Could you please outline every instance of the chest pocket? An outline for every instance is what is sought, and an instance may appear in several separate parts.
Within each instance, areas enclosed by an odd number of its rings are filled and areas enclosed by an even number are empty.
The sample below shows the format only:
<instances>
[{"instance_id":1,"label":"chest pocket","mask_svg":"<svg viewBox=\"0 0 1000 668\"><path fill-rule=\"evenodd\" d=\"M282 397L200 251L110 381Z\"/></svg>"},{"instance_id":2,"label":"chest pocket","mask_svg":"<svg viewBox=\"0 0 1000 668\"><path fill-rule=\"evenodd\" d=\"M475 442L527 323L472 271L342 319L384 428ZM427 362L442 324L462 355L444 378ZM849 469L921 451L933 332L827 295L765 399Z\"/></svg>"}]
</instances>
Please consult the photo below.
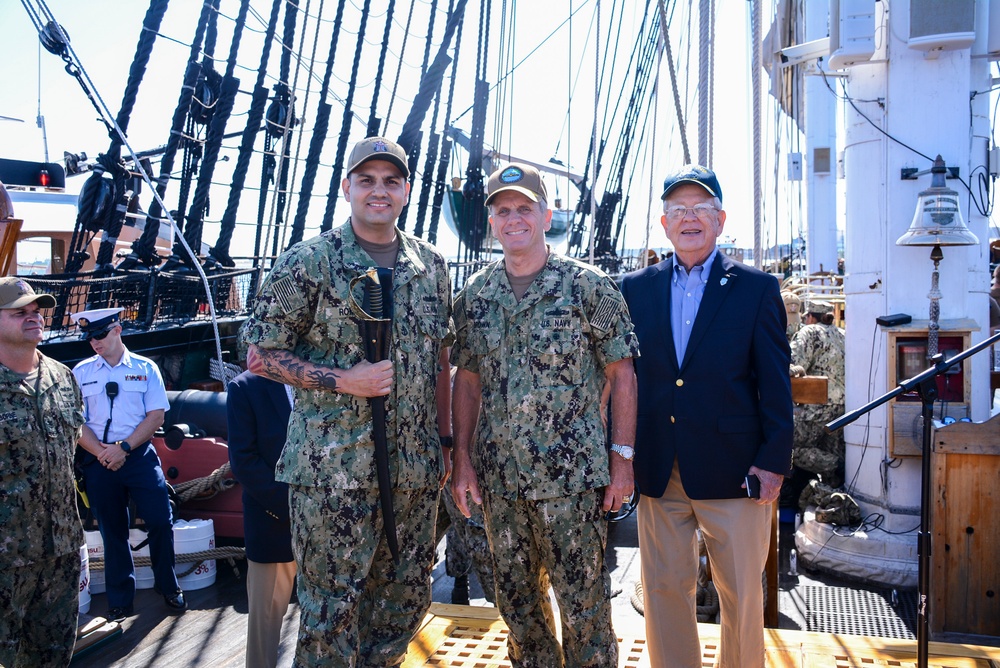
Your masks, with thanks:
<instances>
[{"instance_id":1,"label":"chest pocket","mask_svg":"<svg viewBox=\"0 0 1000 668\"><path fill-rule=\"evenodd\" d=\"M147 391L148 385L148 379L143 380L125 380L121 385L121 391L124 392L143 394Z\"/></svg>"},{"instance_id":2,"label":"chest pocket","mask_svg":"<svg viewBox=\"0 0 1000 668\"><path fill-rule=\"evenodd\" d=\"M35 420L30 410L23 408L14 410L0 411L0 443L14 443L23 439L31 434L35 431Z\"/></svg>"},{"instance_id":3,"label":"chest pocket","mask_svg":"<svg viewBox=\"0 0 1000 668\"><path fill-rule=\"evenodd\" d=\"M533 320L529 339L530 361L535 386L559 386L578 385L582 383L583 324L579 315L574 309L564 306L556 306L545 310L541 315Z\"/></svg>"},{"instance_id":4,"label":"chest pocket","mask_svg":"<svg viewBox=\"0 0 1000 668\"><path fill-rule=\"evenodd\" d=\"M346 300L331 296L333 291L340 286L335 282L323 296L314 316L313 326L307 337L307 345L300 345L296 353L313 362L344 367L350 367L364 359L363 343L359 327Z\"/></svg>"}]
</instances>

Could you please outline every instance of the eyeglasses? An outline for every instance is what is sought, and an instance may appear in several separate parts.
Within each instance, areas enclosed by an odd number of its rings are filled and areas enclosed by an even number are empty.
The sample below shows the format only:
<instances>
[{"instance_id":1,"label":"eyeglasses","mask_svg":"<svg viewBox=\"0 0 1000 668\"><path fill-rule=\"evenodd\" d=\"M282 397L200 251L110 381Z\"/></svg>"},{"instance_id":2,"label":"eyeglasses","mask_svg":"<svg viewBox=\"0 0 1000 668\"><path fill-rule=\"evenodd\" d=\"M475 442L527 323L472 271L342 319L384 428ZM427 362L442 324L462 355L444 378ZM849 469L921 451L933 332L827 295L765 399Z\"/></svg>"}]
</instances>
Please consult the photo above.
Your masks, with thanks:
<instances>
[{"instance_id":1,"label":"eyeglasses","mask_svg":"<svg viewBox=\"0 0 1000 668\"><path fill-rule=\"evenodd\" d=\"M112 327L99 334L96 334L90 337L90 340L97 340L99 341L104 339L110 334L114 327Z\"/></svg>"},{"instance_id":2,"label":"eyeglasses","mask_svg":"<svg viewBox=\"0 0 1000 668\"><path fill-rule=\"evenodd\" d=\"M676 206L671 206L666 209L665 214L668 220L675 221L680 220L687 216L688 212L693 212L698 219L703 222L708 222L712 220L719 210L711 204L699 204L692 207Z\"/></svg>"}]
</instances>

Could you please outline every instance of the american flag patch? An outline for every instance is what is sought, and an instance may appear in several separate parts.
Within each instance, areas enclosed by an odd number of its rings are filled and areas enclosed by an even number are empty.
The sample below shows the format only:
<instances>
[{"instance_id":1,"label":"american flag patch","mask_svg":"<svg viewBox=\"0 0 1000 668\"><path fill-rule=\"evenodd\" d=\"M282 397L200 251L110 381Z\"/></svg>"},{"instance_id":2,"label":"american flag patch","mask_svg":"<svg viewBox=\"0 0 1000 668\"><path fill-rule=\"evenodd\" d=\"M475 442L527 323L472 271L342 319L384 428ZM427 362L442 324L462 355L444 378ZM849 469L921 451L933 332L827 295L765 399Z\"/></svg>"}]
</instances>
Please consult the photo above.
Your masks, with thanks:
<instances>
[{"instance_id":1,"label":"american flag patch","mask_svg":"<svg viewBox=\"0 0 1000 668\"><path fill-rule=\"evenodd\" d=\"M295 282L289 274L274 281L271 286L273 295L278 301L285 314L289 314L300 309L305 306L305 301L300 293L297 291Z\"/></svg>"},{"instance_id":2,"label":"american flag patch","mask_svg":"<svg viewBox=\"0 0 1000 668\"><path fill-rule=\"evenodd\" d=\"M591 320L591 325L596 328L602 330L606 330L612 325L618 314L619 310L617 300L610 296L603 297L594 314Z\"/></svg>"}]
</instances>

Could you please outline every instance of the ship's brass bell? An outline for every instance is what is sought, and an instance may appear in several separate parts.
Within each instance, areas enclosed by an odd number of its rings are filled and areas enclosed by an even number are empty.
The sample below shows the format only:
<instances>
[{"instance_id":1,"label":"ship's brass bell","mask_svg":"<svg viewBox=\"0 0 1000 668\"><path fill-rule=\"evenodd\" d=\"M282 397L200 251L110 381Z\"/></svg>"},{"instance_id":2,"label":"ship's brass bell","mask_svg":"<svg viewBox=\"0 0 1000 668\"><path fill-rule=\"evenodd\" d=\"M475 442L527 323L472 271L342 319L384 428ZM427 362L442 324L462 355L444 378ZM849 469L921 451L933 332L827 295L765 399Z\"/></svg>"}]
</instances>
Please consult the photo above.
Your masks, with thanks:
<instances>
[{"instance_id":1,"label":"ship's brass bell","mask_svg":"<svg viewBox=\"0 0 1000 668\"><path fill-rule=\"evenodd\" d=\"M901 246L957 246L978 244L980 240L966 227L961 211L958 193L946 186L946 167L943 158L938 155L931 170L932 178L932 186L919 194L917 207L909 228L895 243Z\"/></svg>"}]
</instances>

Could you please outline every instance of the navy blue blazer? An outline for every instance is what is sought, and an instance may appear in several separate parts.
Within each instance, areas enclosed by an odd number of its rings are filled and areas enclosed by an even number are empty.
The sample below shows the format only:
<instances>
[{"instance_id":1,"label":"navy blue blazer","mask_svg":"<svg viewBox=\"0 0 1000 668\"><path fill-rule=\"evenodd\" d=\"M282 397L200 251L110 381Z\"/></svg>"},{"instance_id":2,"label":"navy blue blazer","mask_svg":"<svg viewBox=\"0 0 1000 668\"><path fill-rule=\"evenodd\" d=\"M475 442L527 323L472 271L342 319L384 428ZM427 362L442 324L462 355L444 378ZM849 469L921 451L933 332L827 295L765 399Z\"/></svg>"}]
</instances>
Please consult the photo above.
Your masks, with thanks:
<instances>
[{"instance_id":1,"label":"navy blue blazer","mask_svg":"<svg viewBox=\"0 0 1000 668\"><path fill-rule=\"evenodd\" d=\"M641 357L634 360L638 384L638 397L635 475L641 494L660 498L665 491L676 457L686 493L694 500L737 498L747 494L741 486L750 466L785 475L790 471L793 430L791 389L789 375L790 352L785 333L786 317L777 279L718 253L709 273L703 297L683 360L676 360L670 313L673 258L624 276L621 285L639 342Z\"/></svg>"},{"instance_id":2,"label":"navy blue blazer","mask_svg":"<svg viewBox=\"0 0 1000 668\"><path fill-rule=\"evenodd\" d=\"M229 456L233 474L242 487L243 493L245 543L247 558L260 563L273 563L294 561L291 542L287 484L275 481L274 470L286 440L287 425L291 409L284 385L244 371L228 385L227 407Z\"/></svg>"}]
</instances>

